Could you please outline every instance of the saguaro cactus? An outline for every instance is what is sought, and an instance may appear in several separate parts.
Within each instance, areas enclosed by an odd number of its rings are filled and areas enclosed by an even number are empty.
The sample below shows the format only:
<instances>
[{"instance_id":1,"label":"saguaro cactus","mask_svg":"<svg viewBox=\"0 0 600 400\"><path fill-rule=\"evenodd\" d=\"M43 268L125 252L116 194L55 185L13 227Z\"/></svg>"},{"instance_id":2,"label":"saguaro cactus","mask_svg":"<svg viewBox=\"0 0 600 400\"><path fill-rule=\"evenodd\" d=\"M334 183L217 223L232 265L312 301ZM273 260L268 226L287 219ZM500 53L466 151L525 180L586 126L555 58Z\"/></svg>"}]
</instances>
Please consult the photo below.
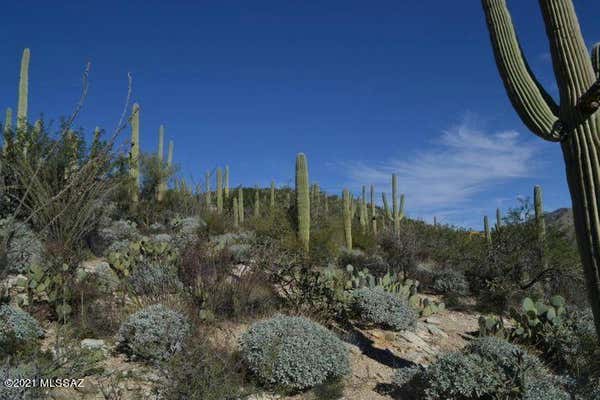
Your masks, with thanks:
<instances>
[{"instance_id":1,"label":"saguaro cactus","mask_svg":"<svg viewBox=\"0 0 600 400\"><path fill-rule=\"evenodd\" d=\"M217 211L220 215L223 211L223 189L222 172L221 168L217 168L217 189L216 187L217 194L216 192L217 200Z\"/></svg>"},{"instance_id":2,"label":"saguaro cactus","mask_svg":"<svg viewBox=\"0 0 600 400\"><path fill-rule=\"evenodd\" d=\"M392 218L392 217L387 199L387 196L385 192L382 192L382 199L384 210L384 214L385 212L386 219L391 220Z\"/></svg>"},{"instance_id":3,"label":"saguaro cactus","mask_svg":"<svg viewBox=\"0 0 600 400\"><path fill-rule=\"evenodd\" d=\"M164 199L164 196L166 188L165 181L164 183L165 178L163 168L164 144L164 126L160 124L159 131L158 151L157 153L158 165L160 173L159 176L159 180L157 194L157 201L160 202Z\"/></svg>"},{"instance_id":4,"label":"saguaro cactus","mask_svg":"<svg viewBox=\"0 0 600 400\"><path fill-rule=\"evenodd\" d=\"M260 193L259 188L257 185L255 188L255 192L254 211L254 217L257 218L260 216Z\"/></svg>"},{"instance_id":5,"label":"saguaro cactus","mask_svg":"<svg viewBox=\"0 0 600 400\"><path fill-rule=\"evenodd\" d=\"M546 231L544 214L543 207L542 188L537 184L534 188L534 206L536 229L539 243L544 243L545 239Z\"/></svg>"},{"instance_id":6,"label":"saguaro cactus","mask_svg":"<svg viewBox=\"0 0 600 400\"><path fill-rule=\"evenodd\" d=\"M275 182L273 181L271 181L270 192L270 207L271 211L273 211L275 207Z\"/></svg>"},{"instance_id":7,"label":"saguaro cactus","mask_svg":"<svg viewBox=\"0 0 600 400\"><path fill-rule=\"evenodd\" d=\"M600 142L598 138L600 131L600 89L598 51L597 45L590 57L583 38L572 0L539 0L548 37L555 75L560 95L560 104L556 104L534 76L525 59L518 41L505 0L482 0L497 64L509 98L522 120L534 134L548 141L560 143L566 168L567 179L572 201L575 230L587 284L588 292L597 330L600 336L600 228L600 162Z\"/></svg>"},{"instance_id":8,"label":"saguaro cactus","mask_svg":"<svg viewBox=\"0 0 600 400\"><path fill-rule=\"evenodd\" d=\"M370 218L371 222L372 230L374 234L377 234L377 226L376 213L375 196L375 192L374 185L370 185Z\"/></svg>"},{"instance_id":9,"label":"saguaro cactus","mask_svg":"<svg viewBox=\"0 0 600 400\"><path fill-rule=\"evenodd\" d=\"M139 140L140 135L139 131L140 127L140 106L135 102L132 109L131 126L132 131L131 134L131 147L129 161L129 172L132 180L131 197L132 205L135 206L139 199L139 194L140 174L139 176L140 154Z\"/></svg>"},{"instance_id":10,"label":"saguaro cactus","mask_svg":"<svg viewBox=\"0 0 600 400\"><path fill-rule=\"evenodd\" d=\"M491 243L491 232L489 224L488 216L484 216L484 221L483 219L484 224L484 228L485 238L488 243Z\"/></svg>"},{"instance_id":11,"label":"saguaro cactus","mask_svg":"<svg viewBox=\"0 0 600 400\"><path fill-rule=\"evenodd\" d=\"M20 131L26 128L27 124L28 100L29 67L30 57L30 51L27 47L23 52L21 62L20 76L18 98L17 121L17 130Z\"/></svg>"},{"instance_id":12,"label":"saguaro cactus","mask_svg":"<svg viewBox=\"0 0 600 400\"><path fill-rule=\"evenodd\" d=\"M397 175L393 173L392 178L392 202L393 212L394 230L396 233L399 232L400 220L400 211L398 205L398 184Z\"/></svg>"},{"instance_id":13,"label":"saguaro cactus","mask_svg":"<svg viewBox=\"0 0 600 400\"><path fill-rule=\"evenodd\" d=\"M310 231L310 204L309 181L308 169L306 156L302 153L299 153L296 158L295 190L296 198L298 237L307 253L309 249Z\"/></svg>"},{"instance_id":14,"label":"saguaro cactus","mask_svg":"<svg viewBox=\"0 0 600 400\"><path fill-rule=\"evenodd\" d=\"M237 228L239 227L239 219L238 202L237 198L234 198L233 201L233 219L234 227Z\"/></svg>"},{"instance_id":15,"label":"saguaro cactus","mask_svg":"<svg viewBox=\"0 0 600 400\"><path fill-rule=\"evenodd\" d=\"M229 167L227 164L225 167L225 181L224 194L226 199L229 199L230 192L229 181Z\"/></svg>"},{"instance_id":16,"label":"saguaro cactus","mask_svg":"<svg viewBox=\"0 0 600 400\"><path fill-rule=\"evenodd\" d=\"M359 220L361 227L363 231L366 229L367 223L367 219L366 210L367 212L366 203L366 188L363 184L361 195L359 209Z\"/></svg>"},{"instance_id":17,"label":"saguaro cactus","mask_svg":"<svg viewBox=\"0 0 600 400\"><path fill-rule=\"evenodd\" d=\"M238 199L239 203L238 206L239 220L240 224L244 224L244 218L245 214L244 203L243 189L241 186L238 191Z\"/></svg>"},{"instance_id":18,"label":"saguaro cactus","mask_svg":"<svg viewBox=\"0 0 600 400\"><path fill-rule=\"evenodd\" d=\"M6 109L5 114L5 118L4 122L3 131L5 134L9 134L11 132L12 128L12 110L10 107Z\"/></svg>"},{"instance_id":19,"label":"saguaro cactus","mask_svg":"<svg viewBox=\"0 0 600 400\"><path fill-rule=\"evenodd\" d=\"M173 159L174 143L171 139L169 142L168 151L167 165L169 169L172 167ZM166 186L166 181L165 184Z\"/></svg>"},{"instance_id":20,"label":"saguaro cactus","mask_svg":"<svg viewBox=\"0 0 600 400\"><path fill-rule=\"evenodd\" d=\"M205 195L205 199L207 207L210 207L212 202L211 201L211 195L210 176L210 172L206 172L205 175L205 187L206 191Z\"/></svg>"},{"instance_id":21,"label":"saguaro cactus","mask_svg":"<svg viewBox=\"0 0 600 400\"><path fill-rule=\"evenodd\" d=\"M347 250L352 250L352 213L351 196L349 190L345 188L342 195L343 205L343 218L344 234L346 246Z\"/></svg>"},{"instance_id":22,"label":"saguaro cactus","mask_svg":"<svg viewBox=\"0 0 600 400\"><path fill-rule=\"evenodd\" d=\"M500 208L497 208L496 213L496 229L497 231L501 228L502 224L502 217Z\"/></svg>"}]
</instances>

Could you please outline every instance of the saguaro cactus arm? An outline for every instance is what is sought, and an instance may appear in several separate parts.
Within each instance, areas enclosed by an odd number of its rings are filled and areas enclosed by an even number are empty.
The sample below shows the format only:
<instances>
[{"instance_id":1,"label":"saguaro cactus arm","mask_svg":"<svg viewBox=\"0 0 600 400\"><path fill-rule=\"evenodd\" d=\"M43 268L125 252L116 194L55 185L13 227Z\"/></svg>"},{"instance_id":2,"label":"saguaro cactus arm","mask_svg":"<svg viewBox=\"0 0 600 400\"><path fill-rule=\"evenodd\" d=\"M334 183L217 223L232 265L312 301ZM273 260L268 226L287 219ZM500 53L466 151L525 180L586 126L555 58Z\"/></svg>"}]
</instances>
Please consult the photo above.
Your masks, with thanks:
<instances>
[{"instance_id":1,"label":"saguaro cactus arm","mask_svg":"<svg viewBox=\"0 0 600 400\"><path fill-rule=\"evenodd\" d=\"M30 51L27 47L23 52L21 63L20 77L18 98L17 121L17 129L20 130L25 128L27 123L28 101L28 93L29 73Z\"/></svg>"},{"instance_id":2,"label":"saguaro cactus arm","mask_svg":"<svg viewBox=\"0 0 600 400\"><path fill-rule=\"evenodd\" d=\"M505 0L482 0L497 66L510 100L523 122L532 132L546 140L553 141L559 141L561 137L559 130L558 107L551 97L542 87L533 75L525 59L518 41Z\"/></svg>"},{"instance_id":3,"label":"saguaro cactus arm","mask_svg":"<svg viewBox=\"0 0 600 400\"><path fill-rule=\"evenodd\" d=\"M596 78L600 80L600 42L595 44L592 50L591 57L592 61L592 65L596 74Z\"/></svg>"}]
</instances>

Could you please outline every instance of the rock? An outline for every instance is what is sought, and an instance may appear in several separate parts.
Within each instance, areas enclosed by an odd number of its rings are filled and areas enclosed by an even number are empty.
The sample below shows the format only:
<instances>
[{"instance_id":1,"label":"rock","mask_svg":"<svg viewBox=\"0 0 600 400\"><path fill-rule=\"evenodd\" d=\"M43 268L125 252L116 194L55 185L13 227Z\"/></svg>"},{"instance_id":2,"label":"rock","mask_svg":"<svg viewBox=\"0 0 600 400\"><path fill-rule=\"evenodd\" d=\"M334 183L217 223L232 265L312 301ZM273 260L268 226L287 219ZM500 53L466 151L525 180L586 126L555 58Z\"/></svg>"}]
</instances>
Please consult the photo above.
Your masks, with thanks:
<instances>
[{"instance_id":1,"label":"rock","mask_svg":"<svg viewBox=\"0 0 600 400\"><path fill-rule=\"evenodd\" d=\"M399 333L399 336L414 346L426 353L430 354L434 354L434 352L428 344L420 337L414 333L409 331L403 331Z\"/></svg>"},{"instance_id":2,"label":"rock","mask_svg":"<svg viewBox=\"0 0 600 400\"><path fill-rule=\"evenodd\" d=\"M442 324L442 322L439 318L432 316L428 317L423 321L429 324L440 325Z\"/></svg>"},{"instance_id":3,"label":"rock","mask_svg":"<svg viewBox=\"0 0 600 400\"><path fill-rule=\"evenodd\" d=\"M241 278L251 270L251 267L248 266L244 264L236 264L232 269L232 275L238 278Z\"/></svg>"},{"instance_id":4,"label":"rock","mask_svg":"<svg viewBox=\"0 0 600 400\"><path fill-rule=\"evenodd\" d=\"M80 343L81 348L92 351L98 351L102 352L103 355L108 356L109 350L109 349L104 340L98 339L83 339Z\"/></svg>"},{"instance_id":5,"label":"rock","mask_svg":"<svg viewBox=\"0 0 600 400\"><path fill-rule=\"evenodd\" d=\"M246 400L274 400L281 399L281 396L273 394L263 393L259 393L261 394L253 394L247 397Z\"/></svg>"},{"instance_id":6,"label":"rock","mask_svg":"<svg viewBox=\"0 0 600 400\"><path fill-rule=\"evenodd\" d=\"M445 337L448 337L448 335L442 330L436 326L434 325L427 324L426 326L429 332L433 335Z\"/></svg>"}]
</instances>

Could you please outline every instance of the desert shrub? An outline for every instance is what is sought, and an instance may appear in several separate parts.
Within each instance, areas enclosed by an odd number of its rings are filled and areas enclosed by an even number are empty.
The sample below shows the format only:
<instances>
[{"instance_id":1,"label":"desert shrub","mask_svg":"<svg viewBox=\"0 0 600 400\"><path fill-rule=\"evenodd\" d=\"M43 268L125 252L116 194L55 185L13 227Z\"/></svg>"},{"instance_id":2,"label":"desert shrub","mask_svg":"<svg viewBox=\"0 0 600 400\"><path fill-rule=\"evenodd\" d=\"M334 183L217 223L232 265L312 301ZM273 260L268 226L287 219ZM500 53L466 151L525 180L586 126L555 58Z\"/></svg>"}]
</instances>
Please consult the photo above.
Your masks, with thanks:
<instances>
[{"instance_id":1,"label":"desert shrub","mask_svg":"<svg viewBox=\"0 0 600 400\"><path fill-rule=\"evenodd\" d=\"M178 312L169 309L161 304L155 304L140 310L129 317L122 323L117 336L119 347L122 351L136 358L151 361L164 361L182 349L185 340L190 332L190 327L186 318Z\"/></svg>"},{"instance_id":2,"label":"desert shrub","mask_svg":"<svg viewBox=\"0 0 600 400\"><path fill-rule=\"evenodd\" d=\"M0 381L4 382L8 379L14 380L21 379L31 379L37 376L37 370L33 365L26 363L22 363L18 365L12 365L7 362L0 364ZM38 398L44 398L42 397L36 397L42 395L37 388L17 387L12 387L5 384L0 384L0 400L26 400Z\"/></svg>"},{"instance_id":3,"label":"desert shrub","mask_svg":"<svg viewBox=\"0 0 600 400\"><path fill-rule=\"evenodd\" d=\"M231 253L226 249L218 250L210 243L202 242L187 249L183 253L179 270L180 276L185 288L190 295L198 309L212 317L229 318L239 318L262 314L268 312L278 304L278 299L268 278L262 270L253 267L241 268L234 266Z\"/></svg>"},{"instance_id":4,"label":"desert shrub","mask_svg":"<svg viewBox=\"0 0 600 400\"><path fill-rule=\"evenodd\" d=\"M403 223L397 233L390 230L385 230L379 238L379 243L385 255L387 263L389 264L394 272L402 272L405 279L414 272L417 264L417 237L414 226L410 224Z\"/></svg>"},{"instance_id":5,"label":"desert shrub","mask_svg":"<svg viewBox=\"0 0 600 400\"><path fill-rule=\"evenodd\" d=\"M340 267L344 268L348 265L352 265L356 269L364 270L365 268L368 272L377 277L380 277L386 274L390 269L390 264L387 263L384 258L378 255L369 255L360 250L355 249L351 250L343 249L339 254L337 262Z\"/></svg>"},{"instance_id":6,"label":"desert shrub","mask_svg":"<svg viewBox=\"0 0 600 400\"><path fill-rule=\"evenodd\" d=\"M377 287L378 288L361 288L353 291L353 301L352 306L357 316L363 321L396 330L404 330L414 328L418 317L416 311L405 302L401 300L396 296Z\"/></svg>"},{"instance_id":7,"label":"desert shrub","mask_svg":"<svg viewBox=\"0 0 600 400\"><path fill-rule=\"evenodd\" d=\"M195 242L198 239L200 231L206 227L207 223L198 216L191 216L193 217L175 218L171 220L170 225L174 232L172 243L179 249L183 249Z\"/></svg>"},{"instance_id":8,"label":"desert shrub","mask_svg":"<svg viewBox=\"0 0 600 400\"><path fill-rule=\"evenodd\" d=\"M44 331L33 317L26 312L18 308L7 305L0 305L0 347L1 351L12 352L34 342L39 338L43 336Z\"/></svg>"},{"instance_id":9,"label":"desert shrub","mask_svg":"<svg viewBox=\"0 0 600 400\"><path fill-rule=\"evenodd\" d=\"M514 399L521 398L531 400L568 400L569 396L560 386L558 381L550 375L539 359L517 346L495 337L476 338L463 352L456 352L445 354L427 368L411 368L407 371L397 370L394 382L405 391L409 392L418 399L429 400L439 399L458 400L493 399Z\"/></svg>"},{"instance_id":10,"label":"desert shrub","mask_svg":"<svg viewBox=\"0 0 600 400\"><path fill-rule=\"evenodd\" d=\"M6 273L26 273L32 264L39 264L42 262L43 248L43 244L31 229L24 223L15 221L12 217L0 220L0 242L7 241L7 247L4 251L6 256L5 262L0 261L3 264L7 266Z\"/></svg>"},{"instance_id":11,"label":"desert shrub","mask_svg":"<svg viewBox=\"0 0 600 400\"><path fill-rule=\"evenodd\" d=\"M242 358L248 367L263 383L289 390L304 390L331 380L339 379L349 372L349 362L348 351L343 342L332 333L320 325L302 317L292 317L279 315L269 319L255 323L240 337L240 346Z\"/></svg>"},{"instance_id":12,"label":"desert shrub","mask_svg":"<svg viewBox=\"0 0 600 400\"><path fill-rule=\"evenodd\" d=\"M432 287L436 292L448 295L466 295L468 292L468 283L463 273L452 269L445 269L435 274Z\"/></svg>"},{"instance_id":13,"label":"desert shrub","mask_svg":"<svg viewBox=\"0 0 600 400\"><path fill-rule=\"evenodd\" d=\"M137 228L137 224L135 222L127 220L119 220L115 221L111 221L110 225L102 227L97 230L95 239L93 242L95 251L100 254L106 254L125 249L132 242L139 240L141 236Z\"/></svg>"},{"instance_id":14,"label":"desert shrub","mask_svg":"<svg viewBox=\"0 0 600 400\"><path fill-rule=\"evenodd\" d=\"M169 399L204 400L216 400L240 398L243 379L240 373L240 363L227 350L215 347L203 339L188 342L183 350L170 359L165 368L166 386L161 389L162 398Z\"/></svg>"},{"instance_id":15,"label":"desert shrub","mask_svg":"<svg viewBox=\"0 0 600 400\"><path fill-rule=\"evenodd\" d=\"M150 262L139 265L133 269L133 272L127 278L126 282L133 292L137 295L149 295L175 292L182 289L183 286L177 275L177 271L174 265L154 262Z\"/></svg>"}]
</instances>

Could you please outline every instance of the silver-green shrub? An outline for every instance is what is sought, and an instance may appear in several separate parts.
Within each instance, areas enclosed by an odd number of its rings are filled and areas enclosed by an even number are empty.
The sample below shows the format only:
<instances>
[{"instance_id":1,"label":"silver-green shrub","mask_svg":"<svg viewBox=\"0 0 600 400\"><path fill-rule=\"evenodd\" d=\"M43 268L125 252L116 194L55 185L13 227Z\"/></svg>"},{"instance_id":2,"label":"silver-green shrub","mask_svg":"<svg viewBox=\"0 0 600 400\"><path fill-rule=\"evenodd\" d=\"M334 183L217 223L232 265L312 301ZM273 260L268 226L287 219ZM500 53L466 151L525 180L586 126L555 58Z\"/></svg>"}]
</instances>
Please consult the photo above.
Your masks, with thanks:
<instances>
[{"instance_id":1,"label":"silver-green shrub","mask_svg":"<svg viewBox=\"0 0 600 400\"><path fill-rule=\"evenodd\" d=\"M7 252L7 273L26 273L32 265L41 263L43 252L43 244L31 229L30 227L23 223L10 218L0 219L0 240L4 240L7 235L11 235L8 243Z\"/></svg>"},{"instance_id":2,"label":"silver-green shrub","mask_svg":"<svg viewBox=\"0 0 600 400\"><path fill-rule=\"evenodd\" d=\"M117 338L121 350L134 358L151 361L164 361L182 349L184 342L190 332L190 326L187 319L180 313L170 309L161 304L155 304L140 310L129 317L120 327Z\"/></svg>"},{"instance_id":3,"label":"silver-green shrub","mask_svg":"<svg viewBox=\"0 0 600 400\"><path fill-rule=\"evenodd\" d=\"M240 337L240 346L242 358L248 367L263 383L289 390L304 390L329 381L338 379L350 372L348 350L343 342L331 332L322 326L303 317L293 317L278 315L273 318L255 323Z\"/></svg>"},{"instance_id":4,"label":"silver-green shrub","mask_svg":"<svg viewBox=\"0 0 600 400\"><path fill-rule=\"evenodd\" d=\"M352 306L355 313L362 321L380 326L386 328L390 328L396 330L405 330L414 328L417 322L418 314L409 304L395 295L385 291L381 287L369 288L365 288L356 289L352 293L353 297Z\"/></svg>"},{"instance_id":5,"label":"silver-green shrub","mask_svg":"<svg viewBox=\"0 0 600 400\"><path fill-rule=\"evenodd\" d=\"M466 295L469 290L469 286L467 280L462 272L450 269L447 269L435 274L433 284L433 289L439 293L451 295Z\"/></svg>"},{"instance_id":6,"label":"silver-green shrub","mask_svg":"<svg viewBox=\"0 0 600 400\"><path fill-rule=\"evenodd\" d=\"M560 386L557 381L548 371L539 359L518 346L496 337L482 337L474 340L461 352L454 352L443 355L427 368L421 370L412 368L407 371L398 370L393 382L403 390L412 393L415 398L423 400L435 400L439 399L454 400L497 399L521 398L529 400L568 400L569 396Z\"/></svg>"},{"instance_id":7,"label":"silver-green shrub","mask_svg":"<svg viewBox=\"0 0 600 400\"><path fill-rule=\"evenodd\" d=\"M0 349L5 352L9 352L20 346L34 342L39 338L43 336L44 332L36 319L22 309L7 305L0 305Z\"/></svg>"},{"instance_id":8,"label":"silver-green shrub","mask_svg":"<svg viewBox=\"0 0 600 400\"><path fill-rule=\"evenodd\" d=\"M149 295L175 292L183 289L183 283L178 279L176 268L172 265L150 261L139 265L134 268L132 273L127 278L127 283L133 292L138 295Z\"/></svg>"}]
</instances>

